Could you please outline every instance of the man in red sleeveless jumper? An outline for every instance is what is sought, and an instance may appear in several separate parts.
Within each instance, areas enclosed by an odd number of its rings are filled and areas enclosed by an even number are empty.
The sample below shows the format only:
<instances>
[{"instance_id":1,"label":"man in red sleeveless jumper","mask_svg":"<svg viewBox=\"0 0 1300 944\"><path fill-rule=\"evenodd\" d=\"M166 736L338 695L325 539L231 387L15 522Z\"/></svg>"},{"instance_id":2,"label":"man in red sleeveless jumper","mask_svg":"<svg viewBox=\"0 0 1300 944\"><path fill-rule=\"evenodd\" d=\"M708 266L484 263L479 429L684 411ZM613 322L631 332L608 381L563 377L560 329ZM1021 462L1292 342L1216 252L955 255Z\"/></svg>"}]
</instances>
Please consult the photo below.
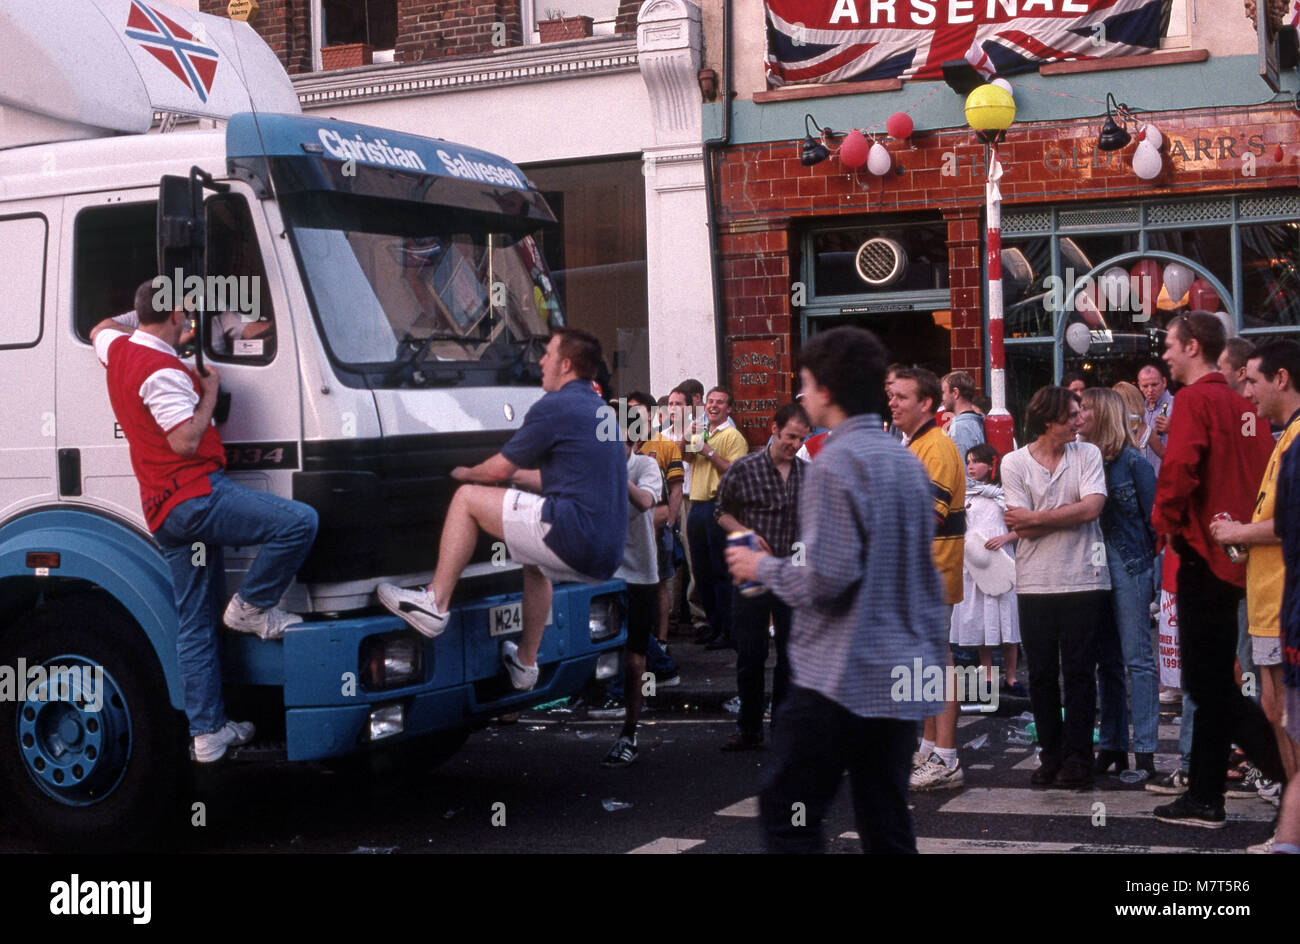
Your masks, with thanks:
<instances>
[{"instance_id":1,"label":"man in red sleeveless jumper","mask_svg":"<svg viewBox=\"0 0 1300 944\"><path fill-rule=\"evenodd\" d=\"M199 378L184 366L174 351L188 327L185 311L155 310L153 284L145 281L135 294L135 313L139 326L134 332L114 318L99 323L90 333L97 355L107 370L108 392L115 416L128 442L132 466L139 483L145 519L169 566L178 612L177 653L195 759L203 764L221 759L229 747L247 743L254 736L253 724L225 718L217 631L223 621L234 630L276 640L301 618L275 607L307 555L316 534L317 514L310 506L233 484L224 476L224 448L212 420L220 383L216 368ZM224 576L223 546L264 545L223 614Z\"/></svg>"}]
</instances>

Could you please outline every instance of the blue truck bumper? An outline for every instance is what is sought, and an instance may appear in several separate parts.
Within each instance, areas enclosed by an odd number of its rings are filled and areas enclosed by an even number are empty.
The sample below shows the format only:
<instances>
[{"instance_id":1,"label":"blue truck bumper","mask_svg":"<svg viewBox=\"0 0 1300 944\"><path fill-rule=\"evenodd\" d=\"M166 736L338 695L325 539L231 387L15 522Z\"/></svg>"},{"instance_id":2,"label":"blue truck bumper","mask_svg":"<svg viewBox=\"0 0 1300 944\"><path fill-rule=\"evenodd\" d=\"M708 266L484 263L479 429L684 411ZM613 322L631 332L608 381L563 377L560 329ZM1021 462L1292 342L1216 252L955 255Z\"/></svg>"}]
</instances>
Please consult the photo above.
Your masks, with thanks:
<instances>
[{"instance_id":1,"label":"blue truck bumper","mask_svg":"<svg viewBox=\"0 0 1300 944\"><path fill-rule=\"evenodd\" d=\"M418 736L462 727L500 714L574 694L592 678L602 653L619 649L627 637L621 616L606 637L593 642L589 619L594 599L600 612L612 596L625 606L624 584L617 580L597 585L563 584L554 587L551 615L539 650L540 679L533 691L516 692L510 686L500 662L500 643L518 634L491 636L489 629L493 608L519 603L519 595L485 597L453 607L446 631L434 640L425 639L388 614L307 622L287 632L281 644L269 644L251 637L227 637L225 644L225 678L233 684L282 687L285 710L287 759L308 760L341 755ZM375 637L416 641L422 663L417 676L395 688L369 688L361 662L363 648L375 646ZM390 721L400 716L400 731L375 742L371 736L372 713L384 708Z\"/></svg>"}]
</instances>

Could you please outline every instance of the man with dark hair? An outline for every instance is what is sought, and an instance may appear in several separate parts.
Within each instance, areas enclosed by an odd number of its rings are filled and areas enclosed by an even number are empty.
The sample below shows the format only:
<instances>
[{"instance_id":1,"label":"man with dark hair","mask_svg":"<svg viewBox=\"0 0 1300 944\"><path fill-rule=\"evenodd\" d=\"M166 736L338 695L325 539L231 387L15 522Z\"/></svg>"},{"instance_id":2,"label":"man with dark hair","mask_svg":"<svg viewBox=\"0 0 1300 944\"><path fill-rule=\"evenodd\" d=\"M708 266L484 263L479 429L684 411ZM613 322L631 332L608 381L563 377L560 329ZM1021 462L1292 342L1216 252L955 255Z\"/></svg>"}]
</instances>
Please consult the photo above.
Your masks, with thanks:
<instances>
[{"instance_id":1,"label":"man with dark hair","mask_svg":"<svg viewBox=\"0 0 1300 944\"><path fill-rule=\"evenodd\" d=\"M769 852L814 852L823 850L822 820L847 768L859 837L865 852L914 853L915 841L907 800L908 764L918 721L941 707L926 700L914 671L929 679L946 664L948 628L943 624L940 580L930 558L933 521L926 474L915 457L883 431L881 419L885 353L875 336L859 328L839 327L813 337L803 346L801 374L805 408L813 422L835 430L802 486L799 518L806 557L802 562L737 547L728 548L727 559L735 582L754 580L766 586L795 610L789 645L792 685L775 718L775 760L759 804Z\"/></svg>"},{"instance_id":2,"label":"man with dark hair","mask_svg":"<svg viewBox=\"0 0 1300 944\"><path fill-rule=\"evenodd\" d=\"M1281 621L1285 566L1274 524L1279 468L1300 434L1300 345L1291 340L1277 340L1264 343L1248 360L1245 373L1248 396L1258 407L1261 415L1283 429L1262 478L1250 523L1222 520L1210 521L1210 534L1220 545L1249 547L1246 563L1246 600L1251 662L1257 667L1261 683L1260 704L1273 727L1288 781L1297 775L1297 745L1288 737L1283 721L1285 710Z\"/></svg>"},{"instance_id":3,"label":"man with dark hair","mask_svg":"<svg viewBox=\"0 0 1300 944\"><path fill-rule=\"evenodd\" d=\"M1224 348L1217 359L1216 366L1224 376L1229 386L1235 393L1248 397L1246 375L1247 363L1255 351L1255 345L1247 339L1236 337L1226 339Z\"/></svg>"},{"instance_id":4,"label":"man with dark hair","mask_svg":"<svg viewBox=\"0 0 1300 944\"><path fill-rule=\"evenodd\" d=\"M590 386L600 359L600 343L587 332L565 327L551 336L541 361L543 397L528 410L522 425L500 451L477 466L452 468L451 477L466 484L458 488L446 513L435 574L428 586L410 591L385 582L376 587L380 603L427 638L437 637L446 628L449 601L461 574L470 561L482 532L504 541L511 558L524 567L521 643L502 642L502 660L515 689L532 690L538 679L537 655L552 597L552 581L599 582L610 578L622 559L626 528L626 453L616 436L601 436L610 410ZM508 482L531 489L497 488Z\"/></svg>"},{"instance_id":5,"label":"man with dark hair","mask_svg":"<svg viewBox=\"0 0 1300 944\"><path fill-rule=\"evenodd\" d=\"M944 585L945 625L950 625L953 607L964 597L963 565L965 524L965 463L952 439L945 435L933 419L941 388L939 378L924 368L905 368L896 372L888 404L895 427L903 433L905 444L921 462L929 475L935 533L932 549L933 566L939 571ZM924 722L920 747L914 756L910 787L918 792L959 787L965 779L957 757L956 734L960 710L955 691L945 687L943 712Z\"/></svg>"},{"instance_id":6,"label":"man with dark hair","mask_svg":"<svg viewBox=\"0 0 1300 944\"><path fill-rule=\"evenodd\" d=\"M971 448L985 441L983 414L974 405L975 391L974 379L967 373L956 371L944 376L942 383L942 408L954 415L947 433L957 447L958 455L964 458Z\"/></svg>"},{"instance_id":7,"label":"man with dark hair","mask_svg":"<svg viewBox=\"0 0 1300 944\"><path fill-rule=\"evenodd\" d=\"M1111 586L1099 518L1108 497L1102 453L1094 444L1075 441L1082 424L1079 397L1064 387L1052 386L1039 389L1028 403L1026 427L1032 442L1004 457L1002 468L1007 527L1018 535L1016 554L1016 591L1022 640L1028 665L1030 698L1041 747L1042 764L1031 777L1031 786L1087 787L1092 781L1094 759L1092 751L1096 703L1096 664L1094 641L1111 609Z\"/></svg>"},{"instance_id":8,"label":"man with dark hair","mask_svg":"<svg viewBox=\"0 0 1300 944\"><path fill-rule=\"evenodd\" d=\"M726 388L714 387L708 391L705 401L705 424L703 429L694 433L687 445L691 465L690 510L687 524L694 578L712 631L705 641L706 649L733 648L731 617L731 589L724 560L725 534L715 519L717 490L721 477L733 463L748 452L748 443L730 419L731 397Z\"/></svg>"},{"instance_id":9,"label":"man with dark hair","mask_svg":"<svg viewBox=\"0 0 1300 944\"><path fill-rule=\"evenodd\" d=\"M675 389L683 393L686 397L690 406L702 406L705 394L705 389L702 383L698 380L694 378L687 378L680 383Z\"/></svg>"},{"instance_id":10,"label":"man with dark hair","mask_svg":"<svg viewBox=\"0 0 1300 944\"><path fill-rule=\"evenodd\" d=\"M738 458L721 478L716 501L716 520L725 533L752 529L764 551L783 559L798 552L798 505L805 464L795 457L811 426L807 415L800 405L788 402L777 410L768 447ZM770 625L774 627L777 658L773 680L772 705L774 714L788 689L787 643L791 618L790 608L769 591L750 596L733 589L732 605L733 635L737 650L737 681L740 700L739 729L721 747L728 751L753 749L763 744L764 679Z\"/></svg>"},{"instance_id":11,"label":"man with dark hair","mask_svg":"<svg viewBox=\"0 0 1300 944\"><path fill-rule=\"evenodd\" d=\"M674 442L655 429L653 417L656 402L648 393L634 392L626 396L629 413L635 413L636 422L632 424L635 435L634 453L652 456L658 464L665 487L654 509L659 582L656 599L658 604L655 638L663 647L668 645L669 588L675 569L673 562L675 535L678 530L683 494L684 469L681 451Z\"/></svg>"},{"instance_id":12,"label":"man with dark hair","mask_svg":"<svg viewBox=\"0 0 1300 944\"><path fill-rule=\"evenodd\" d=\"M1262 481L1274 443L1252 404L1231 390L1215 365L1225 341L1223 324L1211 314L1197 311L1178 316L1168 326L1164 359L1174 380L1184 385L1177 395L1165 455L1160 469L1151 524L1180 557L1176 583L1183 690L1196 703L1187 792L1173 802L1154 809L1154 815L1163 821L1212 828L1224 827L1225 757L1234 741L1269 780L1286 779L1272 729L1261 708L1237 688L1233 671L1237 634L1237 610L1245 580L1245 563L1234 562L1210 532L1213 517L1226 512L1236 521L1250 520L1255 496L1243 483Z\"/></svg>"},{"instance_id":13,"label":"man with dark hair","mask_svg":"<svg viewBox=\"0 0 1300 944\"><path fill-rule=\"evenodd\" d=\"M309 552L319 521L313 508L260 490L244 488L225 478L225 450L212 418L220 382L217 368L209 366L206 375L195 377L176 356L176 349L189 329L185 310L156 308L153 282L144 282L134 294L139 327L132 332L111 318L98 323L89 334L99 360L106 367L109 399L128 444L132 467L138 480L145 519L168 564L178 616L176 646L194 760L203 764L220 760L230 748L248 743L255 733L252 723L228 721L224 710L218 630L222 622L234 630L277 640L302 618L276 607ZM225 573L223 547L263 545L239 588L222 612ZM197 541L206 547L206 559L200 567L192 560Z\"/></svg>"}]
</instances>

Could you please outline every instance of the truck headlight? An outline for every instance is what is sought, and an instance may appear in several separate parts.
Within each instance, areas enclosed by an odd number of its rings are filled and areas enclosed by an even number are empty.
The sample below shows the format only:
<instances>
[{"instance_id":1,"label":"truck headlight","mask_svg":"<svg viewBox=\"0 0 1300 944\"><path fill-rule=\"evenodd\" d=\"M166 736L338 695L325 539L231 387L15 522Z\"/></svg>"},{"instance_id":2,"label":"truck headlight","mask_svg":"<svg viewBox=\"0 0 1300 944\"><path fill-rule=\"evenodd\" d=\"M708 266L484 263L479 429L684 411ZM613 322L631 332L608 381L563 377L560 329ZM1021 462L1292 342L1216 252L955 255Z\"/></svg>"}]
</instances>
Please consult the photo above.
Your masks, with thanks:
<instances>
[{"instance_id":1,"label":"truck headlight","mask_svg":"<svg viewBox=\"0 0 1300 944\"><path fill-rule=\"evenodd\" d=\"M617 649L600 654L598 658L594 677L598 680L611 679L617 675L620 665L621 650Z\"/></svg>"},{"instance_id":2,"label":"truck headlight","mask_svg":"<svg viewBox=\"0 0 1300 944\"><path fill-rule=\"evenodd\" d=\"M589 604L589 621L590 641L599 642L617 635L622 627L622 609L617 595L607 595L593 598Z\"/></svg>"},{"instance_id":3,"label":"truck headlight","mask_svg":"<svg viewBox=\"0 0 1300 944\"><path fill-rule=\"evenodd\" d=\"M370 714L369 723L369 740L373 742L400 734L404 731L404 710L401 704L373 708Z\"/></svg>"},{"instance_id":4,"label":"truck headlight","mask_svg":"<svg viewBox=\"0 0 1300 944\"><path fill-rule=\"evenodd\" d=\"M367 690L376 691L397 688L419 681L423 674L423 642L404 632L397 632L369 636L362 640L359 651L359 675Z\"/></svg>"}]
</instances>

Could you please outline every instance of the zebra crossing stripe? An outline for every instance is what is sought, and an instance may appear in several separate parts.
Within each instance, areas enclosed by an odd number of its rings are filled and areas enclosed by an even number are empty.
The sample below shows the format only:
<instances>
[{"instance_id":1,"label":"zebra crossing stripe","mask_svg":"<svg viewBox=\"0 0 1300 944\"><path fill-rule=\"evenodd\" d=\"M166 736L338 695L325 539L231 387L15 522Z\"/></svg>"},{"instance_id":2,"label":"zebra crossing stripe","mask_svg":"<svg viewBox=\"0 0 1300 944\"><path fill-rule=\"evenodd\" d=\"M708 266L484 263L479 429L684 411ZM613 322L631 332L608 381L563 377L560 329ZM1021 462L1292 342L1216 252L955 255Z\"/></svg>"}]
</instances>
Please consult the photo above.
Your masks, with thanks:
<instances>
[{"instance_id":1,"label":"zebra crossing stripe","mask_svg":"<svg viewBox=\"0 0 1300 944\"><path fill-rule=\"evenodd\" d=\"M1068 853L1101 854L1180 854L1192 851L1184 847L1170 846L1114 845L1088 843L1016 841L917 837L917 851L922 854L1011 854L1034 853L1064 854ZM1240 851L1236 849L1203 850L1198 848L1197 853L1234 854ZM855 831L848 831L836 838L843 840L856 841L859 837Z\"/></svg>"},{"instance_id":2,"label":"zebra crossing stripe","mask_svg":"<svg viewBox=\"0 0 1300 944\"><path fill-rule=\"evenodd\" d=\"M752 796L717 811L714 815L741 818L759 818L759 800L758 796Z\"/></svg>"},{"instance_id":3,"label":"zebra crossing stripe","mask_svg":"<svg viewBox=\"0 0 1300 944\"><path fill-rule=\"evenodd\" d=\"M1094 791L1086 792L1051 789L1042 790L1009 788L966 788L938 809L942 813L970 813L990 815L1003 814L1025 816L1065 816L1092 817L1095 803L1104 803L1106 818L1125 817L1150 818L1151 812L1156 806L1169 802L1170 798L1135 790ZM1228 807L1227 822L1272 822L1277 813L1272 806L1262 802L1257 804L1233 804Z\"/></svg>"},{"instance_id":4,"label":"zebra crossing stripe","mask_svg":"<svg viewBox=\"0 0 1300 944\"><path fill-rule=\"evenodd\" d=\"M689 850L704 843L705 840L662 837L652 842L630 850L627 854L678 854Z\"/></svg>"}]
</instances>

